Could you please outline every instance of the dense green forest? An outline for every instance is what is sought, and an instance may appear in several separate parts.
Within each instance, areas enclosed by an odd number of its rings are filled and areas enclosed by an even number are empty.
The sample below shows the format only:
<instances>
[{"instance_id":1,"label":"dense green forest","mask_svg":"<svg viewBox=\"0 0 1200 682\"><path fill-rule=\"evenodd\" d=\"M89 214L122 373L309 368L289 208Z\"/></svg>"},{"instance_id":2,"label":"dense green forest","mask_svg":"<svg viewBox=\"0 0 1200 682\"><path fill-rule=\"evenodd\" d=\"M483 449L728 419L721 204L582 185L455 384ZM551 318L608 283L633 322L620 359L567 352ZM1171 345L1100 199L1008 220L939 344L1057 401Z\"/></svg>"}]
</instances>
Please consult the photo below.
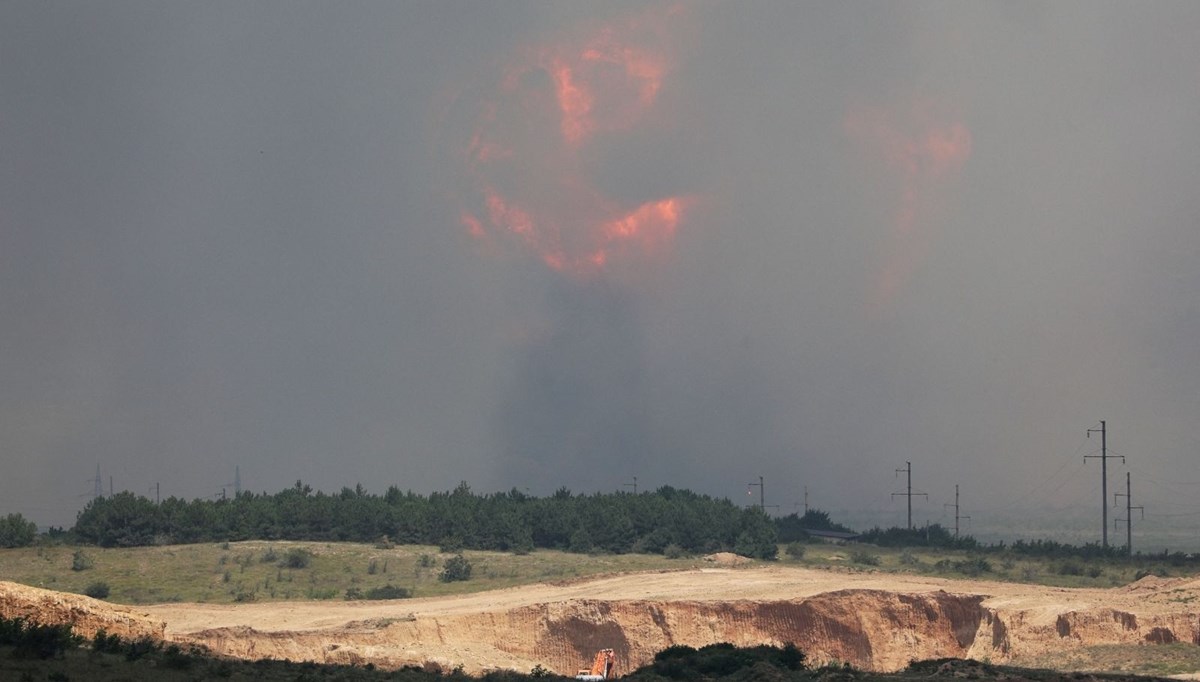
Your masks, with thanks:
<instances>
[{"instance_id":1,"label":"dense green forest","mask_svg":"<svg viewBox=\"0 0 1200 682\"><path fill-rule=\"evenodd\" d=\"M128 492L94 499L79 513L72 532L79 541L108 547L262 539L377 542L384 538L398 544L435 544L449 551L470 549L524 552L537 548L558 549L576 552L647 553L732 551L755 558L772 559L776 556L777 534L774 522L758 508L738 508L732 502L665 486L653 492L576 495L562 488L550 497L538 498L514 490L504 493L476 495L465 482L452 491L421 495L391 487L382 495L368 494L361 485L332 495L315 491L298 481L296 485L274 494L244 492L226 500L184 500L170 497L160 503Z\"/></svg>"},{"instance_id":2,"label":"dense green forest","mask_svg":"<svg viewBox=\"0 0 1200 682\"><path fill-rule=\"evenodd\" d=\"M777 544L814 541L808 530L854 532L818 509L771 519L757 507L741 508L730 501L667 486L650 492L575 494L564 488L542 499L517 491L477 495L465 482L453 490L423 495L390 487L381 495L370 494L360 485L330 495L299 482L275 494L243 492L227 500L169 498L159 502L127 492L93 499L78 515L75 526L67 531L52 529L48 538L112 547L250 540L357 541L436 545L448 551L467 549L525 552L540 548L575 552L691 554L727 551L762 559L776 559ZM884 547L929 547L983 553L1055 558L1119 558L1125 556L1122 546L1074 545L1044 539L982 545L969 535L958 536L936 523L917 529L875 527L860 534L854 541ZM0 518L0 547L28 546L36 540L36 526L17 513ZM1136 557L1162 559L1178 566L1200 563L1195 555L1163 553Z\"/></svg>"}]
</instances>

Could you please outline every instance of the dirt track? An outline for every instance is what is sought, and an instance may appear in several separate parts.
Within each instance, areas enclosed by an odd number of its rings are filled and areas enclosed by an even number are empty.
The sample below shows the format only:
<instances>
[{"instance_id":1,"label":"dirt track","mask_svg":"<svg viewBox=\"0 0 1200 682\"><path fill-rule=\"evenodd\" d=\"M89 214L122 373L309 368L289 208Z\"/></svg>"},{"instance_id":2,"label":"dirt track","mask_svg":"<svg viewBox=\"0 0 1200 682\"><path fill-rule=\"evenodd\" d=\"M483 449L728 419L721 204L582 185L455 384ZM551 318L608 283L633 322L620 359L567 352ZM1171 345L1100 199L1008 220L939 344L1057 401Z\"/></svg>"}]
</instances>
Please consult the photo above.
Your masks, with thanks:
<instances>
[{"instance_id":1,"label":"dirt track","mask_svg":"<svg viewBox=\"0 0 1200 682\"><path fill-rule=\"evenodd\" d=\"M1189 605L1200 593L1200 581L1147 579L1130 586L1112 589L1067 589L982 581L965 581L876 573L840 572L776 566L746 569L724 568L633 574L559 584L542 584L455 597L382 602L301 602L234 605L171 604L143 608L153 619L165 620L167 638L202 643L231 656L374 663L387 666L433 662L477 672L499 667L526 671L538 664L568 674L600 647L616 647L621 670L644 663L658 650L672 644L701 645L721 641L743 644L796 642L816 660L844 660L863 667L884 670L901 668L911 659L960 655L1002 661L1012 657L1100 643L1200 642L1200 616Z\"/></svg>"}]
</instances>

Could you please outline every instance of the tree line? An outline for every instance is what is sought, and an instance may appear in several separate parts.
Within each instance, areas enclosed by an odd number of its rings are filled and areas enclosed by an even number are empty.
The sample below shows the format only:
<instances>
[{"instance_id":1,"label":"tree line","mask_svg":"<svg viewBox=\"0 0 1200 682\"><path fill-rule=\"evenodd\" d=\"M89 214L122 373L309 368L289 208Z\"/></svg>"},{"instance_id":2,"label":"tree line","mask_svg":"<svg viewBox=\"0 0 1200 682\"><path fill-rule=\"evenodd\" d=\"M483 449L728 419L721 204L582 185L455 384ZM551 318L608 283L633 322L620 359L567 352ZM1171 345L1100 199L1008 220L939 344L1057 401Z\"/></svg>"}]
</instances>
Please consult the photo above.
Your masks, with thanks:
<instances>
[{"instance_id":1,"label":"tree line","mask_svg":"<svg viewBox=\"0 0 1200 682\"><path fill-rule=\"evenodd\" d=\"M452 491L422 495L391 486L381 495L370 494L360 485L330 495L300 483L274 494L243 492L229 499L188 501L173 497L158 502L127 492L93 499L79 514L71 532L79 541L110 547L250 540L348 541L438 545L446 551L469 549L526 552L538 548L587 553L707 553L726 550L761 559L776 557L777 532L774 522L758 508L739 508L730 501L666 486L652 492L632 494L626 492L579 495L562 488L549 497L534 497L514 489L503 493L477 494L464 482Z\"/></svg>"}]
</instances>

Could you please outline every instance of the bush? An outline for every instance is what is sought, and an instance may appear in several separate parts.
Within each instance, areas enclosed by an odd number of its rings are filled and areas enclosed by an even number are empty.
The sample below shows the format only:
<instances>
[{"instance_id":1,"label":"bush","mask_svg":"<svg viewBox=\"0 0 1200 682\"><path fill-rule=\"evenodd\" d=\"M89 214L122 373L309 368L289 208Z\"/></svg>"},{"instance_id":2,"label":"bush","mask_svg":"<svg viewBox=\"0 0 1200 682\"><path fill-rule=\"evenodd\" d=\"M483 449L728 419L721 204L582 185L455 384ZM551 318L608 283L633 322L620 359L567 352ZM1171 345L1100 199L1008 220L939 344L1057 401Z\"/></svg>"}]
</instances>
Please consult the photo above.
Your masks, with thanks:
<instances>
[{"instance_id":1,"label":"bush","mask_svg":"<svg viewBox=\"0 0 1200 682\"><path fill-rule=\"evenodd\" d=\"M300 548L292 548L286 553L284 559L284 566L290 568L297 569L306 568L310 565L313 555L310 551Z\"/></svg>"},{"instance_id":2,"label":"bush","mask_svg":"<svg viewBox=\"0 0 1200 682\"><path fill-rule=\"evenodd\" d=\"M785 554L792 559L799 560L805 556L806 550L805 546L799 542L791 542L786 545Z\"/></svg>"},{"instance_id":3,"label":"bush","mask_svg":"<svg viewBox=\"0 0 1200 682\"><path fill-rule=\"evenodd\" d=\"M274 547L269 547L260 558L260 563L271 563L275 562L279 559L279 555L275 551Z\"/></svg>"},{"instance_id":4,"label":"bush","mask_svg":"<svg viewBox=\"0 0 1200 682\"><path fill-rule=\"evenodd\" d=\"M470 579L472 571L472 565L461 553L446 560L443 570L439 576L439 580L443 582L466 581Z\"/></svg>"},{"instance_id":5,"label":"bush","mask_svg":"<svg viewBox=\"0 0 1200 682\"><path fill-rule=\"evenodd\" d=\"M673 543L666 546L663 551L665 558L670 559L678 559L683 557L685 553L682 547Z\"/></svg>"},{"instance_id":6,"label":"bush","mask_svg":"<svg viewBox=\"0 0 1200 682\"><path fill-rule=\"evenodd\" d=\"M437 565L437 559L433 555L427 554L422 554L418 556L417 565L423 568L431 568Z\"/></svg>"},{"instance_id":7,"label":"bush","mask_svg":"<svg viewBox=\"0 0 1200 682\"><path fill-rule=\"evenodd\" d=\"M959 572L972 577L993 571L991 564L985 559L981 557L973 557L960 561L954 562L954 569Z\"/></svg>"},{"instance_id":8,"label":"bush","mask_svg":"<svg viewBox=\"0 0 1200 682\"><path fill-rule=\"evenodd\" d=\"M98 581L89 584L84 590L84 594L89 597L97 599L106 599L110 593L110 587L106 582Z\"/></svg>"},{"instance_id":9,"label":"bush","mask_svg":"<svg viewBox=\"0 0 1200 682\"><path fill-rule=\"evenodd\" d=\"M919 557L906 549L902 551L899 560L900 564L910 566L915 566L920 565L921 562Z\"/></svg>"},{"instance_id":10,"label":"bush","mask_svg":"<svg viewBox=\"0 0 1200 682\"><path fill-rule=\"evenodd\" d=\"M389 584L384 586L373 588L367 591L366 598L372 600L405 599L411 597L411 592L408 588L398 587Z\"/></svg>"},{"instance_id":11,"label":"bush","mask_svg":"<svg viewBox=\"0 0 1200 682\"><path fill-rule=\"evenodd\" d=\"M881 562L880 556L871 554L864 550L855 550L850 553L850 562L857 564L871 566L879 566Z\"/></svg>"},{"instance_id":12,"label":"bush","mask_svg":"<svg viewBox=\"0 0 1200 682\"><path fill-rule=\"evenodd\" d=\"M10 619L0 619L0 643L14 646L12 654L13 658L35 658L44 660L54 657L60 657L66 649L76 647L84 640L72 633L70 624L49 625L30 624L22 618Z\"/></svg>"},{"instance_id":13,"label":"bush","mask_svg":"<svg viewBox=\"0 0 1200 682\"><path fill-rule=\"evenodd\" d=\"M94 566L94 562L91 557L81 550L77 550L73 553L72 560L72 564L71 569L77 572L90 569Z\"/></svg>"},{"instance_id":14,"label":"bush","mask_svg":"<svg viewBox=\"0 0 1200 682\"><path fill-rule=\"evenodd\" d=\"M1061 562L1056 568L1056 572L1060 575L1075 576L1082 576L1084 573L1084 569L1082 565L1074 561L1068 561L1070 560Z\"/></svg>"},{"instance_id":15,"label":"bush","mask_svg":"<svg viewBox=\"0 0 1200 682\"><path fill-rule=\"evenodd\" d=\"M117 635L108 635L104 629L99 629L94 636L92 644L92 649L97 652L108 653L119 653L123 648L124 644L121 638Z\"/></svg>"},{"instance_id":16,"label":"bush","mask_svg":"<svg viewBox=\"0 0 1200 682\"><path fill-rule=\"evenodd\" d=\"M25 519L21 514L17 513L0 518L0 547L11 548L28 546L33 544L37 534L36 524Z\"/></svg>"}]
</instances>

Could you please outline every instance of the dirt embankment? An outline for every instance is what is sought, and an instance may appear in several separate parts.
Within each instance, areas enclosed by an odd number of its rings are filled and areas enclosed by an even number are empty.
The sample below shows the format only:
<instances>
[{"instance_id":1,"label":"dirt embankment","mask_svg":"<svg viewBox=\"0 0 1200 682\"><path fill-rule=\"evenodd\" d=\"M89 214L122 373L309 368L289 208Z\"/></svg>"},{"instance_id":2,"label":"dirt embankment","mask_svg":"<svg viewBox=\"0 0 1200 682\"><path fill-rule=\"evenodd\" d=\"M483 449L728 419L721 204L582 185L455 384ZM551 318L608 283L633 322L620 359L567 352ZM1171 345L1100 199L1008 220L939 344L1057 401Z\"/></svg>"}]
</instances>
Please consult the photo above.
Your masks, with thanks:
<instances>
[{"instance_id":1,"label":"dirt embankment","mask_svg":"<svg viewBox=\"0 0 1200 682\"><path fill-rule=\"evenodd\" d=\"M22 618L30 622L45 625L68 623L72 625L75 634L91 639L99 629L128 640L149 637L159 640L164 639L165 623L128 607L114 605L87 597L41 589L0 580L0 618L11 619Z\"/></svg>"},{"instance_id":2,"label":"dirt embankment","mask_svg":"<svg viewBox=\"0 0 1200 682\"><path fill-rule=\"evenodd\" d=\"M42 609L31 602L31 594L54 606L41 620L76 622L85 635L100 627L127 636L167 623L167 639L204 644L220 654L253 659L268 657L301 661L371 663L385 667L431 663L476 673L499 668L527 671L537 665L571 675L600 648L614 648L619 670L626 671L649 662L657 651L676 644L695 646L724 642L743 645L796 643L815 663L846 661L860 668L884 671L902 669L909 661L945 657L967 657L998 662L1103 644L1200 643L1200 614L1189 605L1200 600L1200 581L1144 581L1123 588L1074 590L1004 583L773 567L744 569L713 569L624 575L560 584L542 584L453 597L380 602L301 602L228 605L172 604L144 607L150 617L85 598L22 587L25 614ZM7 592L0 591L0 614L15 615Z\"/></svg>"}]
</instances>

